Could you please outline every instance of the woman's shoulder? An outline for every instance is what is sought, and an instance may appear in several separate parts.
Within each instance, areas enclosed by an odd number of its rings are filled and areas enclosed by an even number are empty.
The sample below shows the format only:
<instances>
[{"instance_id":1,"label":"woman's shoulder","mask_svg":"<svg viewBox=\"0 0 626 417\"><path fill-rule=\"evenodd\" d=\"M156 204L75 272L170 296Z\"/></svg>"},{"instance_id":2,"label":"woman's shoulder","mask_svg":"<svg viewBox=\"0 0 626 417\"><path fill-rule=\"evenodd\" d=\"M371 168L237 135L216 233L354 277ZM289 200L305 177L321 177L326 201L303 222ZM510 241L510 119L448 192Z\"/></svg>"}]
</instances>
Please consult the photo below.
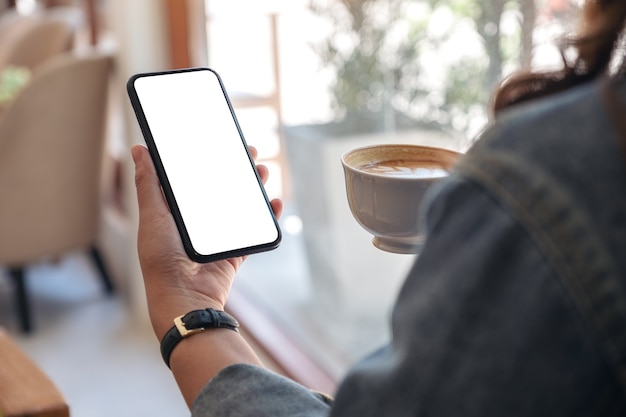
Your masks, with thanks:
<instances>
[{"instance_id":1,"label":"woman's shoulder","mask_svg":"<svg viewBox=\"0 0 626 417\"><path fill-rule=\"evenodd\" d=\"M562 93L516 106L500 115L494 124L488 128L467 154L462 166L481 170L496 167L510 171L517 171L523 176L533 176L538 182L549 183L578 197L584 192L597 198L595 187L598 179L606 180L604 192L611 188L617 190L624 185L623 179L626 162L620 148L620 133L608 112L603 95L606 79L585 84ZM617 90L626 98L626 91L621 84Z\"/></svg>"},{"instance_id":2,"label":"woman's shoulder","mask_svg":"<svg viewBox=\"0 0 626 417\"><path fill-rule=\"evenodd\" d=\"M615 287L622 287L626 263L623 254L626 243L624 216L626 212L626 159L620 144L622 138L615 122L609 114L605 100L605 79L575 88L570 91L513 108L498 120L458 164L457 172L462 177L478 185L505 209L533 236L540 236L549 259L567 261L562 274L573 282L599 282L610 279ZM626 98L626 86L622 83L614 88L619 99ZM568 275L572 270L577 272L573 276ZM626 316L619 318L626 324ZM626 298L625 292L619 296Z\"/></svg>"},{"instance_id":3,"label":"woman's shoulder","mask_svg":"<svg viewBox=\"0 0 626 417\"><path fill-rule=\"evenodd\" d=\"M587 83L558 94L526 102L512 107L499 114L495 122L487 128L477 142L476 148L511 149L519 152L525 149L539 149L560 144L566 144L571 148L574 143L585 144L589 141L589 135L601 131L611 129L612 125L608 121L601 94L601 81Z\"/></svg>"}]
</instances>

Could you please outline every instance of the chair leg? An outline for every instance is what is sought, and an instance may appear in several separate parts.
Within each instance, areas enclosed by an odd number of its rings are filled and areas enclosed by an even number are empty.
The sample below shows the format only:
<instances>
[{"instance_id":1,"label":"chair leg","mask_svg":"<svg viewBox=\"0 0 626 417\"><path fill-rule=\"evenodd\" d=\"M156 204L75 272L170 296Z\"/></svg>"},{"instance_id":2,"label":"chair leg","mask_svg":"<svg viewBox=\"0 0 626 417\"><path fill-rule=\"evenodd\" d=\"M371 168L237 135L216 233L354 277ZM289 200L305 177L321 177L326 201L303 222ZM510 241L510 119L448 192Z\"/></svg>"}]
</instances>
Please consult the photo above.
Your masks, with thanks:
<instances>
[{"instance_id":1,"label":"chair leg","mask_svg":"<svg viewBox=\"0 0 626 417\"><path fill-rule=\"evenodd\" d=\"M96 246L91 246L91 256L100 274L105 290L107 294L112 294L114 291L114 287L100 252Z\"/></svg>"},{"instance_id":2,"label":"chair leg","mask_svg":"<svg viewBox=\"0 0 626 417\"><path fill-rule=\"evenodd\" d=\"M17 312L21 322L21 329L23 333L30 333L32 329L32 326L30 310L27 294L24 269L22 268L10 268L10 275L12 276L15 286Z\"/></svg>"}]
</instances>

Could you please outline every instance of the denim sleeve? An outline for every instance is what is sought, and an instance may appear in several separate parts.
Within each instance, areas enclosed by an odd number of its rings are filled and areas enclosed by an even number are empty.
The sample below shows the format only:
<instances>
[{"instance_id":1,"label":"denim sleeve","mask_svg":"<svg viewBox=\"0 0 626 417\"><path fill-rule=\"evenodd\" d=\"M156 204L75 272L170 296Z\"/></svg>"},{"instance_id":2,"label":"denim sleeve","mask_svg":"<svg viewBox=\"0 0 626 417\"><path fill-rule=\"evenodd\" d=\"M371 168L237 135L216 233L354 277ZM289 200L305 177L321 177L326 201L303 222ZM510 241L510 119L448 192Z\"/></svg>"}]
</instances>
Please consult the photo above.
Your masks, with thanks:
<instances>
[{"instance_id":1,"label":"denim sleeve","mask_svg":"<svg viewBox=\"0 0 626 417\"><path fill-rule=\"evenodd\" d=\"M392 317L392 343L355 366L339 388L331 414L336 417L473 416L566 416L612 415L620 390L599 347L592 327L569 297L569 291L557 277L548 259L511 210L479 186L469 181L452 177L442 185L427 214L428 239L400 293Z\"/></svg>"},{"instance_id":2,"label":"denim sleeve","mask_svg":"<svg viewBox=\"0 0 626 417\"><path fill-rule=\"evenodd\" d=\"M312 391L290 380L263 368L249 365L234 365L224 369L212 380L207 384L195 400L192 410L192 417L216 416L241 417L320 417L327 416L330 402L327 397Z\"/></svg>"},{"instance_id":3,"label":"denim sleeve","mask_svg":"<svg viewBox=\"0 0 626 417\"><path fill-rule=\"evenodd\" d=\"M549 258L512 210L478 184L454 175L438 187L427 213L428 238L399 295L392 317L392 342L356 365L340 385L332 407L316 394L293 382L262 369L243 365L228 367L206 386L194 405L193 416L327 416L335 417L496 416L564 416L619 415L624 412L620 388L600 348L593 326L572 299L569 288L558 276Z\"/></svg>"}]
</instances>

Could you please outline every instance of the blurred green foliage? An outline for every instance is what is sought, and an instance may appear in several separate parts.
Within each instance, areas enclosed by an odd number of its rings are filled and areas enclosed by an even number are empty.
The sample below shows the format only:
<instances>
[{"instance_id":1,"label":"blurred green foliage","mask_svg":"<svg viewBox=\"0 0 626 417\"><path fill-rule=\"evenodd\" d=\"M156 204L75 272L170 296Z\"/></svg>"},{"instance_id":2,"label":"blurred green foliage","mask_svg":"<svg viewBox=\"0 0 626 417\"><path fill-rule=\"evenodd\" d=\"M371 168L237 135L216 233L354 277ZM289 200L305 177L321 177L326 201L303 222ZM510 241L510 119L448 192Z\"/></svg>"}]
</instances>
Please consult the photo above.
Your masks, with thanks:
<instances>
[{"instance_id":1,"label":"blurred green foliage","mask_svg":"<svg viewBox=\"0 0 626 417\"><path fill-rule=\"evenodd\" d=\"M429 124L435 123L467 134L472 128L472 120L482 123L486 121L488 101L494 87L506 73L528 66L532 55L532 37L538 12L536 0L311 0L310 9L328 23L328 32L322 41L313 45L325 69L331 71L335 78L331 86L332 105L338 121L362 116L388 119L390 114Z\"/></svg>"}]
</instances>

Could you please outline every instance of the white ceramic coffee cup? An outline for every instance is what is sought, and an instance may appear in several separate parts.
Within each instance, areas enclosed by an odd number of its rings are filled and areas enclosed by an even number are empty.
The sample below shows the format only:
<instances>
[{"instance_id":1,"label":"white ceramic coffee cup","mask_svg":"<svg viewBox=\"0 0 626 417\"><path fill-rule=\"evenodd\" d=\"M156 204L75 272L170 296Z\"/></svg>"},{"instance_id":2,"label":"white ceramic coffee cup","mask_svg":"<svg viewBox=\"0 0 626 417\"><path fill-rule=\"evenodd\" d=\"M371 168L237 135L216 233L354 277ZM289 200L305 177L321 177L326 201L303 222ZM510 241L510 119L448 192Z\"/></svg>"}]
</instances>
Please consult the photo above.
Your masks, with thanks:
<instances>
[{"instance_id":1,"label":"white ceramic coffee cup","mask_svg":"<svg viewBox=\"0 0 626 417\"><path fill-rule=\"evenodd\" d=\"M341 159L344 170L347 196L350 209L357 222L367 231L374 236L372 242L378 248L389 252L411 254L418 253L424 240L423 234L420 230L420 206L427 190L436 182L446 176L461 154L447 149L405 144L383 144L354 149L343 154Z\"/></svg>"}]
</instances>

